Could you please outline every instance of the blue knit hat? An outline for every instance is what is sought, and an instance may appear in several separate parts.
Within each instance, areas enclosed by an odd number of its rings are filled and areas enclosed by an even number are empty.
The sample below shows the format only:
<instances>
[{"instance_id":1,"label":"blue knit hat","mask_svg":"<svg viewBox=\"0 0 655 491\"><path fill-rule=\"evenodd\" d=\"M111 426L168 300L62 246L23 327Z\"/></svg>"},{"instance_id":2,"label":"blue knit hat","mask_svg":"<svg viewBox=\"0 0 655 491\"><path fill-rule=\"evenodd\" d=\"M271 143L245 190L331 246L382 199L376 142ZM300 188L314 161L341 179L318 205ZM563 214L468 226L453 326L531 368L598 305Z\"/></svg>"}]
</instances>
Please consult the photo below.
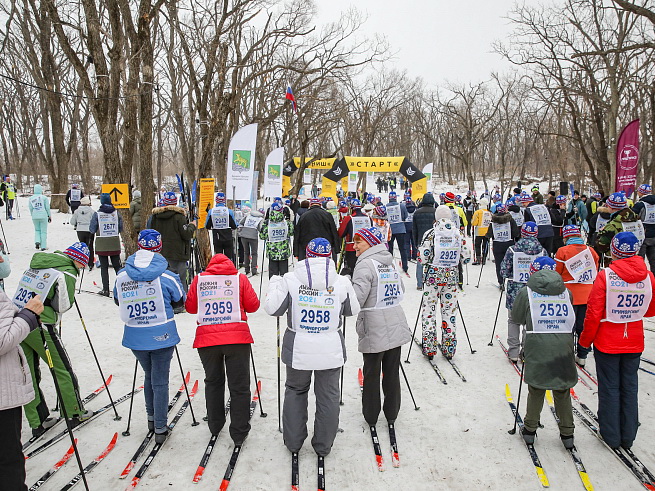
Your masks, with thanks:
<instances>
[{"instance_id":1,"label":"blue knit hat","mask_svg":"<svg viewBox=\"0 0 655 491\"><path fill-rule=\"evenodd\" d=\"M273 201L277 202L282 203L282 198L280 197L275 197Z\"/></svg>"},{"instance_id":2,"label":"blue knit hat","mask_svg":"<svg viewBox=\"0 0 655 491\"><path fill-rule=\"evenodd\" d=\"M556 204L560 205L562 204L566 204L567 200L566 196L562 195L558 195L556 198Z\"/></svg>"},{"instance_id":3,"label":"blue knit hat","mask_svg":"<svg viewBox=\"0 0 655 491\"><path fill-rule=\"evenodd\" d=\"M315 206L320 206L322 202L323 201L319 198L318 198L312 197L314 198L310 198L309 203L310 207Z\"/></svg>"},{"instance_id":4,"label":"blue knit hat","mask_svg":"<svg viewBox=\"0 0 655 491\"><path fill-rule=\"evenodd\" d=\"M519 194L518 201L521 203L529 203L534 201L534 200L530 194L523 192L520 196Z\"/></svg>"},{"instance_id":5,"label":"blue knit hat","mask_svg":"<svg viewBox=\"0 0 655 491\"><path fill-rule=\"evenodd\" d=\"M75 261L82 264L88 264L90 256L90 252L89 248L86 243L80 242L79 241L74 243L62 252Z\"/></svg>"},{"instance_id":6,"label":"blue knit hat","mask_svg":"<svg viewBox=\"0 0 655 491\"><path fill-rule=\"evenodd\" d=\"M581 237L581 232L579 227L575 225L567 225L563 227L562 232L562 236L565 241L569 238L572 237Z\"/></svg>"},{"instance_id":7,"label":"blue knit hat","mask_svg":"<svg viewBox=\"0 0 655 491\"><path fill-rule=\"evenodd\" d=\"M178 200L176 194L172 191L167 191L169 192L165 192L161 201L164 207L165 206L172 205L176 205L178 204Z\"/></svg>"},{"instance_id":8,"label":"blue knit hat","mask_svg":"<svg viewBox=\"0 0 655 491\"><path fill-rule=\"evenodd\" d=\"M383 243L383 239L381 231L376 227L371 227L369 228L362 228L357 231L354 235L356 237L358 236L365 241L371 246L379 245Z\"/></svg>"},{"instance_id":9,"label":"blue knit hat","mask_svg":"<svg viewBox=\"0 0 655 491\"><path fill-rule=\"evenodd\" d=\"M652 190L652 189L651 185L644 183L645 184L641 184L638 188L638 193L642 195L646 195L651 194Z\"/></svg>"},{"instance_id":10,"label":"blue knit hat","mask_svg":"<svg viewBox=\"0 0 655 491\"><path fill-rule=\"evenodd\" d=\"M620 192L614 192L607 198L606 202L609 207L615 210L621 210L627 207L627 200L624 194Z\"/></svg>"},{"instance_id":11,"label":"blue knit hat","mask_svg":"<svg viewBox=\"0 0 655 491\"><path fill-rule=\"evenodd\" d=\"M351 200L350 205L353 208L360 208L362 207L361 202L359 199L355 198Z\"/></svg>"},{"instance_id":12,"label":"blue knit hat","mask_svg":"<svg viewBox=\"0 0 655 491\"><path fill-rule=\"evenodd\" d=\"M112 204L111 196L107 193L101 193L99 197L101 205L107 205Z\"/></svg>"},{"instance_id":13,"label":"blue knit hat","mask_svg":"<svg viewBox=\"0 0 655 491\"><path fill-rule=\"evenodd\" d=\"M396 201L397 197L397 193L395 191L391 191L388 196L390 201Z\"/></svg>"},{"instance_id":14,"label":"blue knit hat","mask_svg":"<svg viewBox=\"0 0 655 491\"><path fill-rule=\"evenodd\" d=\"M141 249L154 252L160 252L162 249L162 243L161 234L157 231L153 229L144 229L139 233L138 238L138 247Z\"/></svg>"},{"instance_id":15,"label":"blue knit hat","mask_svg":"<svg viewBox=\"0 0 655 491\"><path fill-rule=\"evenodd\" d=\"M496 213L504 213L508 210L507 209L506 205L502 204L498 204L497 206L496 204L496 210L495 208Z\"/></svg>"},{"instance_id":16,"label":"blue knit hat","mask_svg":"<svg viewBox=\"0 0 655 491\"><path fill-rule=\"evenodd\" d=\"M277 211L277 212L281 211L283 207L282 206L280 202L274 201L271 205L271 211Z\"/></svg>"},{"instance_id":17,"label":"blue knit hat","mask_svg":"<svg viewBox=\"0 0 655 491\"><path fill-rule=\"evenodd\" d=\"M330 244L327 239L323 238L315 238L309 242L309 243L306 247L306 253L307 257L331 257L332 249Z\"/></svg>"},{"instance_id":18,"label":"blue knit hat","mask_svg":"<svg viewBox=\"0 0 655 491\"><path fill-rule=\"evenodd\" d=\"M640 250L640 242L633 232L621 232L616 234L612 240L610 247L612 256L614 256L620 259L634 256Z\"/></svg>"},{"instance_id":19,"label":"blue knit hat","mask_svg":"<svg viewBox=\"0 0 655 491\"><path fill-rule=\"evenodd\" d=\"M547 269L548 270L556 270L556 264L555 260L547 256L540 256L531 263L529 272L532 274L538 271Z\"/></svg>"},{"instance_id":20,"label":"blue knit hat","mask_svg":"<svg viewBox=\"0 0 655 491\"><path fill-rule=\"evenodd\" d=\"M222 192L218 192L215 197L215 203L220 205L220 204L224 205L226 202L226 198L224 193Z\"/></svg>"},{"instance_id":21,"label":"blue knit hat","mask_svg":"<svg viewBox=\"0 0 655 491\"><path fill-rule=\"evenodd\" d=\"M375 207L373 212L376 217L382 218L386 218L386 206L385 206L381 204Z\"/></svg>"},{"instance_id":22,"label":"blue knit hat","mask_svg":"<svg viewBox=\"0 0 655 491\"><path fill-rule=\"evenodd\" d=\"M536 223L532 221L528 221L523 224L521 228L521 236L524 237L537 237L538 233L538 227Z\"/></svg>"}]
</instances>

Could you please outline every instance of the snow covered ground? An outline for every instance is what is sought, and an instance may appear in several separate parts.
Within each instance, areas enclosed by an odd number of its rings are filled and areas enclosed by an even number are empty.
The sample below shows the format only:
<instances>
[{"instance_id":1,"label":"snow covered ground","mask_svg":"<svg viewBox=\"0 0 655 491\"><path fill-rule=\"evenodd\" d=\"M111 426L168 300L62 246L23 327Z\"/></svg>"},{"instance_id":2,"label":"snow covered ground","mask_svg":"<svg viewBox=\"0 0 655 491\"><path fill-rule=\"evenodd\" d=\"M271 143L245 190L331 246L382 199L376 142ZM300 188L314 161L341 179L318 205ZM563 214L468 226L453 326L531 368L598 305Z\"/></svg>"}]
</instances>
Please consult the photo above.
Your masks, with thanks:
<instances>
[{"instance_id":1,"label":"snow covered ground","mask_svg":"<svg viewBox=\"0 0 655 491\"><path fill-rule=\"evenodd\" d=\"M470 354L462 326L458 325L459 348L455 359L468 381L462 382L442 357L437 360L449 384L441 384L429 364L413 346L409 363L404 365L420 410L415 411L405 385L403 405L396 425L401 466L392 469L388 435L383 415L378 428L387 471L380 473L376 467L369 431L362 418L357 373L362 365L352 319L347 322L346 332L349 358L345 368L344 397L338 435L331 453L326 459L326 485L329 490L371 489L375 490L490 489L537 490L541 487L520 436L507 434L514 421L504 395L505 383L510 383L515 400L518 392L518 377L498 345L488 347L500 291L490 283L495 277L491 261L483 268L480 288L475 287L481 267L469 265L461 307L476 354ZM192 347L196 320L189 313L176 316L182 341L179 350L185 370L191 371L191 382L200 379L200 389L193 404L200 426L192 427L191 411L187 411L138 487L156 490L218 489L232 450L227 430L222 433L200 484L191 482L210 435L202 419L205 413L202 364ZM257 371L262 383L262 404L269 417L261 418L257 409L230 488L236 490L281 490L290 488L290 456L278 431L276 394L277 386L275 321L261 310L248 318L255 340L254 351ZM77 432L82 459L85 464L105 449L115 431L119 433L118 445L88 477L92 490L124 489L128 482L117 478L147 431L142 393L136 396L130 437L121 436L127 422L129 401L118 406L123 421L114 421L110 411ZM134 365L133 354L121 346L122 326L113 300L82 292L77 299L106 376L113 373L112 394L116 399L130 390ZM639 483L591 433L580 424L576 428L576 444L596 490L639 489ZM558 431L549 409L545 406L536 447L553 490L583 489L570 457L559 441ZM62 334L84 395L102 383L77 314L74 308L63 316ZM13 270L5 285L10 296L34 251L32 225L28 215L26 198L20 200L22 218L8 222L2 219ZM651 403L655 377L640 371L640 405L642 426L633 449L651 469L655 469L655 450L651 443L655 435L655 409ZM65 453L71 442L63 440L49 450L27 461L27 485L31 484ZM310 410L309 436L300 455L300 489L316 489L316 458L311 446L313 406ZM62 249L77 239L74 230L66 223L70 215L54 213L48 240L49 250ZM404 307L411 326L415 323L421 295L416 288L412 267ZM73 458L42 489L59 489L79 471ZM55 404L54 389L46 366L42 364L44 392L51 407ZM577 391L584 402L597 410L596 393L578 384ZM98 269L84 275L83 289L94 290L93 282L101 283ZM646 331L646 356L655 359L654 332ZM496 332L505 338L507 313L502 306ZM172 365L171 396L182 381L176 364ZM109 402L104 392L88 405L93 410ZM28 439L31 432L24 421L23 438ZM261 276L252 280L258 291ZM588 369L595 373L592 357ZM264 295L268 283L264 274Z\"/></svg>"}]
</instances>

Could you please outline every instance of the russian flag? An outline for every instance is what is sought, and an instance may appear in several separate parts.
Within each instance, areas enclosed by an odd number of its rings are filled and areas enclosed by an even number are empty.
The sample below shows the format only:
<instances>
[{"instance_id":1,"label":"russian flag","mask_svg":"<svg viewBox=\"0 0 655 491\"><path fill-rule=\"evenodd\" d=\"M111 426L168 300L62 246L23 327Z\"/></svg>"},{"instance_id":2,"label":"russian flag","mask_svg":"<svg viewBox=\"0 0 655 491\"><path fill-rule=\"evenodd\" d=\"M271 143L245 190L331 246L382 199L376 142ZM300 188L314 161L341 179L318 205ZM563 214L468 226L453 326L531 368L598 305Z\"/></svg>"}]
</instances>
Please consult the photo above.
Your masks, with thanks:
<instances>
[{"instance_id":1,"label":"russian flag","mask_svg":"<svg viewBox=\"0 0 655 491\"><path fill-rule=\"evenodd\" d=\"M287 85L285 97L286 99L291 101L292 103L293 109L297 114L297 105L296 100L291 87L290 85L291 84Z\"/></svg>"}]
</instances>

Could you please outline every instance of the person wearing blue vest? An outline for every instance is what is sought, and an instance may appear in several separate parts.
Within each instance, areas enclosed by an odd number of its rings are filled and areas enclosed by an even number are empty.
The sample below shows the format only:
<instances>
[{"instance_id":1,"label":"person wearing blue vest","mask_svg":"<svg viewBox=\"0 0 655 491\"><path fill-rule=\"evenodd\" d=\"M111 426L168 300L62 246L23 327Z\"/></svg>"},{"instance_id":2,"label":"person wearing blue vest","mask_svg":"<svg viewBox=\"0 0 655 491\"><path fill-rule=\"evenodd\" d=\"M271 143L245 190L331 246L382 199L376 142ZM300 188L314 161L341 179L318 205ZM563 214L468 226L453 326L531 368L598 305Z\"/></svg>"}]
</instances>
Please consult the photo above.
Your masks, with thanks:
<instances>
[{"instance_id":1,"label":"person wearing blue vest","mask_svg":"<svg viewBox=\"0 0 655 491\"><path fill-rule=\"evenodd\" d=\"M138 234L138 251L128 258L124 268L118 273L113 292L114 302L119 306L121 320L125 323L122 345L131 349L145 373L144 392L149 432L154 430L156 443L163 443L168 434L167 415L167 406L169 398L169 370L174 348L180 341L174 318L174 308L184 305L185 295L179 276L168 269L168 261L159 253L162 248L161 234L154 229L144 229Z\"/></svg>"},{"instance_id":2,"label":"person wearing blue vest","mask_svg":"<svg viewBox=\"0 0 655 491\"><path fill-rule=\"evenodd\" d=\"M405 238L406 230L405 221L408 215L405 203L403 202L398 203L397 198L397 193L393 191L389 193L389 202L387 206L387 215L389 219L389 223L391 228L391 237L389 241L389 251L393 256L393 248L394 242L397 242L401 258L401 263L404 274L408 277L408 252L405 246Z\"/></svg>"},{"instance_id":3,"label":"person wearing blue vest","mask_svg":"<svg viewBox=\"0 0 655 491\"><path fill-rule=\"evenodd\" d=\"M233 230L237 228L237 223L233 211L227 208L225 194L221 192L216 194L215 202L215 206L207 215L205 226L206 229L213 230L213 246L214 254L224 254L236 264L234 245Z\"/></svg>"}]
</instances>

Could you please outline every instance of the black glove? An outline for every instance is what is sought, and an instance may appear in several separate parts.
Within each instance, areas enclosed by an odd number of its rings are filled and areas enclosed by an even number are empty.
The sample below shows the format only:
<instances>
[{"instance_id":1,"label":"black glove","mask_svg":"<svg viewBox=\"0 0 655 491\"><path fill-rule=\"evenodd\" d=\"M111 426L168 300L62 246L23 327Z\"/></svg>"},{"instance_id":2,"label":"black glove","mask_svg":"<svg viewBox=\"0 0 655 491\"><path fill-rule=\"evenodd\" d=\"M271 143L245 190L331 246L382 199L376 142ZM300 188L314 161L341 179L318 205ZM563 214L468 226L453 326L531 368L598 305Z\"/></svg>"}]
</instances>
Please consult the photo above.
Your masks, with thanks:
<instances>
[{"instance_id":1,"label":"black glove","mask_svg":"<svg viewBox=\"0 0 655 491\"><path fill-rule=\"evenodd\" d=\"M51 217L48 217L48 223L51 223L52 220Z\"/></svg>"}]
</instances>

